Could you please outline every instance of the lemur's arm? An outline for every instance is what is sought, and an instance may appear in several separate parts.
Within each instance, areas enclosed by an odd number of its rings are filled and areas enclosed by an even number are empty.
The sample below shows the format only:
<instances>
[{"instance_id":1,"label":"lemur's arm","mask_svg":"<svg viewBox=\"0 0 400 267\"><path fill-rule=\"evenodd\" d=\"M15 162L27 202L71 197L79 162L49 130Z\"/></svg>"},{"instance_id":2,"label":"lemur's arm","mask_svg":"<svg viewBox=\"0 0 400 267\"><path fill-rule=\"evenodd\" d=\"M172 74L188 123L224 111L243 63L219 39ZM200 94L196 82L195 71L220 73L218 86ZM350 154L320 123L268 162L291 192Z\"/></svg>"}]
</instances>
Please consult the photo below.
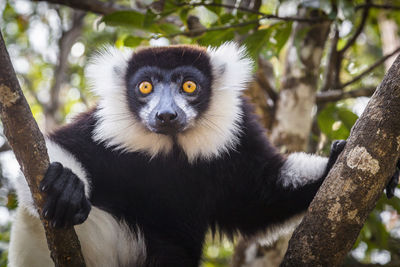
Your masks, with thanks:
<instances>
[{"instance_id":1,"label":"lemur's arm","mask_svg":"<svg viewBox=\"0 0 400 267\"><path fill-rule=\"evenodd\" d=\"M40 185L40 189L46 193L46 201L43 210L44 217L50 221L55 226L63 227L64 226L69 226L81 223L86 219L90 211L91 206L88 200L90 193L90 184L83 166L71 154L56 143L47 139L46 144L51 163ZM19 205L25 208L34 216L38 216L29 188L25 179L21 175L16 182L16 188L18 197Z\"/></svg>"},{"instance_id":2,"label":"lemur's arm","mask_svg":"<svg viewBox=\"0 0 400 267\"><path fill-rule=\"evenodd\" d=\"M256 185L246 182L245 190L238 190L239 194L233 194L225 204L228 207L220 213L217 220L221 228L226 231L231 232L239 230L244 234L253 234L260 231L266 231L267 233L265 241L271 241L278 237L281 233L286 231L299 223L303 213L308 207L325 178L345 146L346 141L342 140L333 142L329 158L321 157L304 153L294 153L288 156L281 165L277 168L273 165L267 163L261 172L254 175L250 182ZM399 173L397 170L385 189L388 197L391 197L398 183L399 177ZM226 204L232 201L232 205Z\"/></svg>"},{"instance_id":3,"label":"lemur's arm","mask_svg":"<svg viewBox=\"0 0 400 267\"><path fill-rule=\"evenodd\" d=\"M239 186L233 189L221 206L217 215L217 223L221 228L229 233L238 230L245 234L252 234L264 230L268 231L267 235L269 239L274 239L280 235L280 230L285 230L290 227L299 222L300 215L306 210L332 166L343 149L345 145L346 141L338 141L333 144L329 158L321 157L304 153L294 153L290 155L282 161L282 157L274 151L268 151L264 153L263 159L253 159L266 162L261 168L249 174L241 181ZM249 165L248 160L243 163L247 164L247 168L255 170L257 165Z\"/></svg>"}]
</instances>

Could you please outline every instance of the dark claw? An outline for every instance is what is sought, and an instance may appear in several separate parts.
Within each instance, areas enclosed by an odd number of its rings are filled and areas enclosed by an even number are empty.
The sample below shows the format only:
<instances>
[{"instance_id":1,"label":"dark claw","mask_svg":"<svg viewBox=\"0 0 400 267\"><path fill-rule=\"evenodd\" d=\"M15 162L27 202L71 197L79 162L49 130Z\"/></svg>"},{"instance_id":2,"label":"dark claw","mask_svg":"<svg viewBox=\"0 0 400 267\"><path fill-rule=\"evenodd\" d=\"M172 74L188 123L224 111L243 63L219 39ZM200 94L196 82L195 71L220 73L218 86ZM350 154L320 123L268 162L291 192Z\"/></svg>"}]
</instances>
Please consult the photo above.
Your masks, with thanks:
<instances>
[{"instance_id":1,"label":"dark claw","mask_svg":"<svg viewBox=\"0 0 400 267\"><path fill-rule=\"evenodd\" d=\"M398 168L395 173L390 180L386 187L386 194L388 199L392 198L394 196L395 190L399 182L399 175L400 173Z\"/></svg>"},{"instance_id":2,"label":"dark claw","mask_svg":"<svg viewBox=\"0 0 400 267\"><path fill-rule=\"evenodd\" d=\"M331 148L331 154L337 154L337 156L342 152L347 142L346 140L337 140L333 142Z\"/></svg>"},{"instance_id":3,"label":"dark claw","mask_svg":"<svg viewBox=\"0 0 400 267\"><path fill-rule=\"evenodd\" d=\"M326 177L330 170L332 168L341 152L342 152L347 142L346 140L337 140L332 143L331 148L330 154L327 165L325 171L324 176L322 177Z\"/></svg>"}]
</instances>

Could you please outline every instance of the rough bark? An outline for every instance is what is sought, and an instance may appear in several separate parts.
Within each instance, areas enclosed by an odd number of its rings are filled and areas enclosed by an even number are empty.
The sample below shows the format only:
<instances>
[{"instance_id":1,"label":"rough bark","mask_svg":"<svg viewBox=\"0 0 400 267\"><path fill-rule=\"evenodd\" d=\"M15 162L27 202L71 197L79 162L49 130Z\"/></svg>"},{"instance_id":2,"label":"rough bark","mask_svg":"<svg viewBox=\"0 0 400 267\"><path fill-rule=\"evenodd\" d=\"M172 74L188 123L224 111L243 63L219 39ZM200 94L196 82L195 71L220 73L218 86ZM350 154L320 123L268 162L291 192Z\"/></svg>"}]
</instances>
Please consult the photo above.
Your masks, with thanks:
<instances>
[{"instance_id":1,"label":"rough bark","mask_svg":"<svg viewBox=\"0 0 400 267\"><path fill-rule=\"evenodd\" d=\"M1 32L0 33L0 113L4 128L4 133L21 167L21 169L26 178L40 215L42 214L42 208L44 203L44 199L42 194L38 188L40 182L49 164L49 160L43 136L40 131L34 119L28 104L21 90L7 51L5 45ZM57 267L60 266L85 266L84 260L80 248L80 244L73 228L65 229L54 229L41 217L45 230L49 248L51 252L51 256Z\"/></svg>"},{"instance_id":2,"label":"rough bark","mask_svg":"<svg viewBox=\"0 0 400 267\"><path fill-rule=\"evenodd\" d=\"M337 266L341 264L344 258L353 245L368 215L375 206L388 180L394 173L400 150L400 57L398 57L388 72L372 97L366 109L353 128L345 148L312 202L305 217L300 225L295 231L289 245L287 253L281 266Z\"/></svg>"},{"instance_id":3,"label":"rough bark","mask_svg":"<svg viewBox=\"0 0 400 267\"><path fill-rule=\"evenodd\" d=\"M315 104L315 98L320 64L326 39L328 35L330 27L330 21L316 24L296 23L293 30L289 43L285 66L284 77L282 81L282 86L277 104L275 119L271 136L271 140L275 145L285 147L284 151L304 151L307 147L307 145L312 123L312 109ZM310 16L320 16L319 12L315 13L307 9L299 9L299 16L304 16L311 12ZM295 44L301 39L299 46ZM301 36L304 32L306 36Z\"/></svg>"}]
</instances>

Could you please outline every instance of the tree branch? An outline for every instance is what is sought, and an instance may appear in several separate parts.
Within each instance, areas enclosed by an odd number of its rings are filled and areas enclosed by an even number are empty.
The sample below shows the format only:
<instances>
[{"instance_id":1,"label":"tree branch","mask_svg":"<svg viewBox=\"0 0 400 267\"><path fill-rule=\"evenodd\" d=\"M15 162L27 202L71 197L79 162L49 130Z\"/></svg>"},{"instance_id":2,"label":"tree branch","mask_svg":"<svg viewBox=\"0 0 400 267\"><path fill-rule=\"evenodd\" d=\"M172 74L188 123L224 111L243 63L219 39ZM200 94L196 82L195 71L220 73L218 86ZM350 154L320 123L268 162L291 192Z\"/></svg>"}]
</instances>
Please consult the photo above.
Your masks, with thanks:
<instances>
[{"instance_id":1,"label":"tree branch","mask_svg":"<svg viewBox=\"0 0 400 267\"><path fill-rule=\"evenodd\" d=\"M400 47L399 47L389 54L384 56L378 60L373 64L361 73L355 77L351 80L347 82L340 85L339 88L341 89L347 86L356 82L376 68L382 64L389 58L396 54L396 53L400 52Z\"/></svg>"},{"instance_id":2,"label":"tree branch","mask_svg":"<svg viewBox=\"0 0 400 267\"><path fill-rule=\"evenodd\" d=\"M382 4L375 4L371 3L369 4L365 4L357 5L355 8L355 10L363 9L368 7L369 8L383 9L392 10L400 10L400 6L396 5Z\"/></svg>"},{"instance_id":3,"label":"tree branch","mask_svg":"<svg viewBox=\"0 0 400 267\"><path fill-rule=\"evenodd\" d=\"M317 193L300 225L295 231L290 242L289 247L281 266L340 266L348 252L352 247L366 219L375 206L387 183L394 173L400 152L399 140L400 132L400 78L398 74L400 70L400 55L385 76L382 82L372 97L363 114L353 127L345 148Z\"/></svg>"},{"instance_id":4,"label":"tree branch","mask_svg":"<svg viewBox=\"0 0 400 267\"><path fill-rule=\"evenodd\" d=\"M369 87L365 88L362 88L346 92L342 90L334 90L322 91L316 94L316 103L319 104L330 102L333 102L341 100L350 98L354 98L364 96L370 97L375 91L376 87Z\"/></svg>"},{"instance_id":5,"label":"tree branch","mask_svg":"<svg viewBox=\"0 0 400 267\"><path fill-rule=\"evenodd\" d=\"M201 6L208 7L206 6L217 7L221 7L229 9L234 9L242 11L249 13L263 16L264 19L274 19L286 21L296 21L300 22L319 23L325 21L330 20L329 18L325 17L311 18L295 17L289 16L291 17L283 17L271 14L266 14L268 13L261 12L257 9L248 8L243 6L238 6L226 4L218 3L206 3L200 2L202 3L186 3L176 4L176 6L183 6L194 7Z\"/></svg>"},{"instance_id":6,"label":"tree branch","mask_svg":"<svg viewBox=\"0 0 400 267\"><path fill-rule=\"evenodd\" d=\"M20 165L29 186L41 220L45 229L48 245L51 252L51 256L57 267L77 266L81 267L85 266L78 239L73 228L63 229L54 229L49 224L42 216L42 209L44 202L44 198L39 189L39 184L49 164L49 160L43 136L40 131L34 119L27 102L21 90L9 57L1 32L0 33L0 73L0 113L4 129L4 133L8 140Z\"/></svg>"},{"instance_id":7,"label":"tree branch","mask_svg":"<svg viewBox=\"0 0 400 267\"><path fill-rule=\"evenodd\" d=\"M96 0L33 0L31 1L40 2L46 2L54 4L58 4L68 6L72 8L81 10L86 11L88 11L99 14L106 15L117 11L130 10L130 8L125 6L118 5L112 2L113 1L104 2Z\"/></svg>"},{"instance_id":8,"label":"tree branch","mask_svg":"<svg viewBox=\"0 0 400 267\"><path fill-rule=\"evenodd\" d=\"M366 5L364 9L363 10L362 16L360 24L353 35L344 46L343 48L338 51L339 54L343 55L347 49L351 47L354 43L363 30L363 29L365 26L369 13L369 4L371 0L366 0Z\"/></svg>"},{"instance_id":9,"label":"tree branch","mask_svg":"<svg viewBox=\"0 0 400 267\"><path fill-rule=\"evenodd\" d=\"M126 6L118 5L111 2L106 3L96 0L31 0L37 2L42 1L55 4L59 4L71 7L71 8L78 9L85 11L89 11L95 13L105 15L118 11L129 10L133 10ZM316 23L329 20L329 18L322 18L324 17L316 18L306 18L287 16L289 17L281 17L276 15L263 13L261 12L251 11L252 13L256 12L263 17L259 18L256 22L262 19L275 19L285 21L294 21L303 22ZM243 7L238 7L222 4L215 4L211 3L207 4L203 3L196 3L192 4L179 4L176 6L181 6L185 5L192 6L219 6L228 8L232 8L250 11L251 10Z\"/></svg>"},{"instance_id":10,"label":"tree branch","mask_svg":"<svg viewBox=\"0 0 400 267\"><path fill-rule=\"evenodd\" d=\"M86 13L82 11L75 11L74 9L72 16L72 25L70 29L66 31L63 31L58 43L59 45L59 49L58 62L55 68L54 72L54 76L52 85L50 89L50 100L48 104L45 109L46 113L50 113L54 117L55 112L58 110L60 105L59 96L62 84L65 80L68 64L68 57L70 53L72 47L75 42L80 35L83 27L83 23Z\"/></svg>"},{"instance_id":11,"label":"tree branch","mask_svg":"<svg viewBox=\"0 0 400 267\"><path fill-rule=\"evenodd\" d=\"M332 88L333 83L338 79L334 78L338 76L336 74L341 70L339 69L338 71L337 65L338 61L337 60L338 55L337 46L339 39L339 31L337 26L335 24L334 29L334 36L331 41L329 50L328 55L328 60L327 65L324 72L324 76L322 84L320 91L325 91L330 89L328 88Z\"/></svg>"}]
</instances>

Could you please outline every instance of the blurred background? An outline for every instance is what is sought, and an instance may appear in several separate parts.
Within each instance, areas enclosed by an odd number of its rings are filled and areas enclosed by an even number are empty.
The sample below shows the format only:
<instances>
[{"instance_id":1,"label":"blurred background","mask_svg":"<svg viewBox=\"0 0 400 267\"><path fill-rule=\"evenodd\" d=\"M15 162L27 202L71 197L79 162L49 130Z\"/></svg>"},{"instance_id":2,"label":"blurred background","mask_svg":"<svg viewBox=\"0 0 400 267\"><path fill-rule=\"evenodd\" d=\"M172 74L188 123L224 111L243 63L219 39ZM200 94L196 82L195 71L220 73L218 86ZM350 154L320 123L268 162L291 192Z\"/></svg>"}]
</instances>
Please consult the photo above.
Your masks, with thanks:
<instances>
[{"instance_id":1,"label":"blurred background","mask_svg":"<svg viewBox=\"0 0 400 267\"><path fill-rule=\"evenodd\" d=\"M72 1L62 0L0 0L0 26L17 75L35 118L43 132L50 132L58 126L68 122L79 113L96 104L96 97L92 94L84 76L85 67L93 52L103 45L111 44L120 48L177 44L197 44L207 46L216 46L231 40L247 46L248 54L255 60L254 81L245 93L251 99L271 141L284 153L296 151L305 151L328 156L332 140L347 138L353 125L400 50L400 1L354 0L219 0L215 1L143 0L113 0L109 1L91 0ZM400 266L400 192L397 188L396 197L389 200L383 195L365 224L353 249L349 254L343 266ZM233 266L237 267L278 266L285 252L291 232L286 234L273 244L267 244L261 234L247 239L237 236L233 241L223 237L209 237L205 246L203 266ZM13 211L17 205L13 184L19 173L19 167L4 137L0 136L0 266L7 266L7 254L10 227L13 221Z\"/></svg>"}]
</instances>

